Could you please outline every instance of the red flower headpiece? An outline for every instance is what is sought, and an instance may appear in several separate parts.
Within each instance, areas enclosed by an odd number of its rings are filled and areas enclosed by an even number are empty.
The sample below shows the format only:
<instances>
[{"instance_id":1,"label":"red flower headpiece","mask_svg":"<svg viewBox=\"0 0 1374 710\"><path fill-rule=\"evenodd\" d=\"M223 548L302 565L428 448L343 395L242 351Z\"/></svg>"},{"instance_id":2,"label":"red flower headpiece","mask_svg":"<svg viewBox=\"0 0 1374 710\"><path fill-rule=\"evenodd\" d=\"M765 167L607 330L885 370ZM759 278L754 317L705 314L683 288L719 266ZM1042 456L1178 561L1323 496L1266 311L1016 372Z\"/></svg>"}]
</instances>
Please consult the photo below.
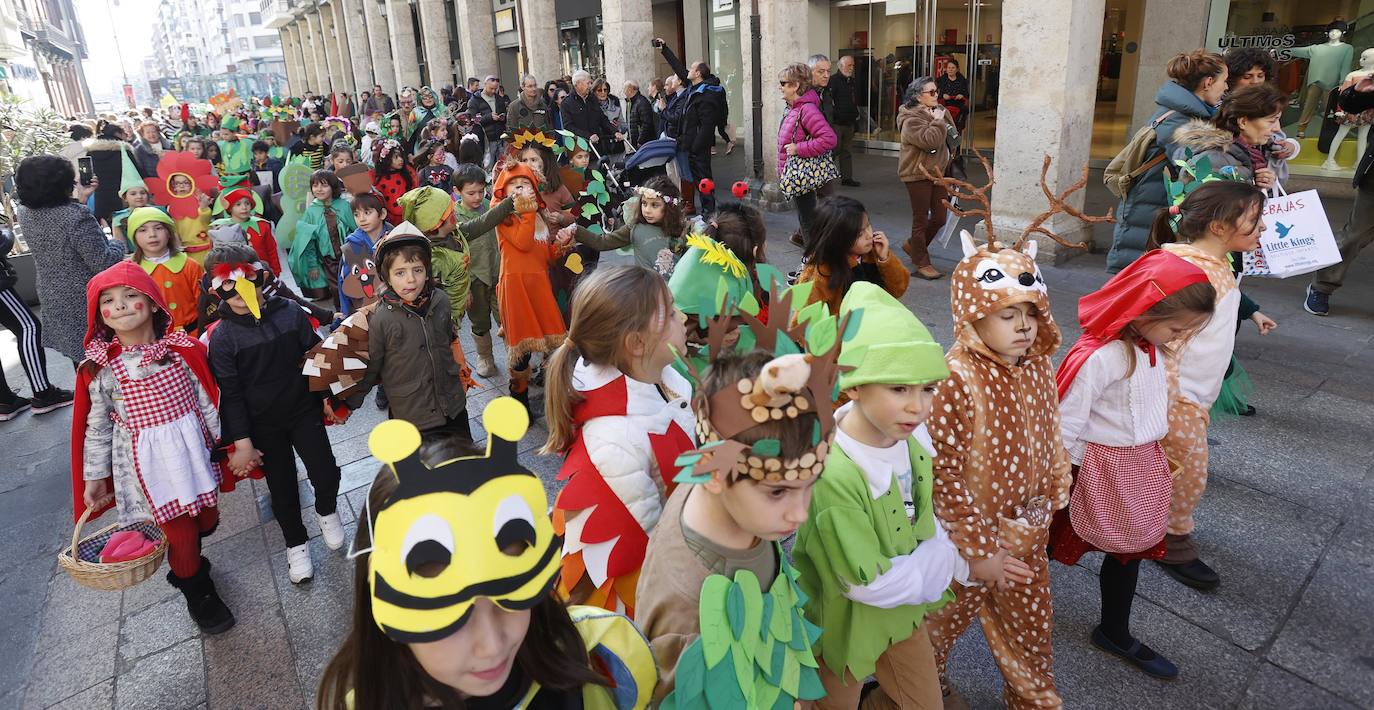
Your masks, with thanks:
<instances>
[{"instance_id":1,"label":"red flower headpiece","mask_svg":"<svg viewBox=\"0 0 1374 710\"><path fill-rule=\"evenodd\" d=\"M219 190L221 184L213 174L211 163L207 160L196 158L188 152L166 152L158 162L157 177L144 179L153 197L154 204L166 207L170 216L176 219L195 219L199 214L200 207L196 194L200 193L213 194ZM186 177L193 185L186 194L174 194L171 183L176 176Z\"/></svg>"}]
</instances>

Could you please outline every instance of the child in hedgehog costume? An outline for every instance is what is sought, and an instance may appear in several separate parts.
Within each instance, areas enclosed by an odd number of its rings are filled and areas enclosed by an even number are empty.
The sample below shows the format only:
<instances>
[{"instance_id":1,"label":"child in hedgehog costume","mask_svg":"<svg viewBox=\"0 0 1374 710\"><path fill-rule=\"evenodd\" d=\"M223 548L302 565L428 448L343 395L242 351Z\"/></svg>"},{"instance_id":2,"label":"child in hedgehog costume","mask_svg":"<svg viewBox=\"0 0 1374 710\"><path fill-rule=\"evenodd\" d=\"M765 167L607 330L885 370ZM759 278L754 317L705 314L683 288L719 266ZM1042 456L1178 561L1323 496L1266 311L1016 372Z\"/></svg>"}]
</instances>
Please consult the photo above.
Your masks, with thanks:
<instances>
[{"instance_id":1,"label":"child in hedgehog costume","mask_svg":"<svg viewBox=\"0 0 1374 710\"><path fill-rule=\"evenodd\" d=\"M1061 708L1052 670L1052 611L1046 545L1052 512L1068 505L1071 462L1060 437L1058 400L1052 356L1061 338L1050 311L1047 289L1035 262L1036 242L1028 241L1023 251L995 243L977 246L967 231L962 234L964 256L950 276L955 343L946 356L951 376L939 384L928 426L935 447L933 506L980 586L956 586L956 600L926 618L942 679L950 650L976 616L1005 680L1004 698L1008 708Z\"/></svg>"}]
</instances>

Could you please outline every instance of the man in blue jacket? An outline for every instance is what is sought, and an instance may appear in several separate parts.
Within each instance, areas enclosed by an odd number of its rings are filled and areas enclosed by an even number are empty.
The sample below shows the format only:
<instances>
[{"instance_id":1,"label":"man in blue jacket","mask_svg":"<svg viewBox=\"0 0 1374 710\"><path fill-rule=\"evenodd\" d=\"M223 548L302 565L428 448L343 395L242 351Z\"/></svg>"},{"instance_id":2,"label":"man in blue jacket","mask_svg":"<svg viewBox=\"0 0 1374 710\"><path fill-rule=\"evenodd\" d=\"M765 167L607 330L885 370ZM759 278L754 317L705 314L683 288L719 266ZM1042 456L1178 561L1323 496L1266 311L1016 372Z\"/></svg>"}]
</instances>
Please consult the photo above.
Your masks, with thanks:
<instances>
[{"instance_id":1,"label":"man in blue jacket","mask_svg":"<svg viewBox=\"0 0 1374 710\"><path fill-rule=\"evenodd\" d=\"M725 130L728 117L728 100L719 78L710 72L708 65L703 61L697 61L689 69L671 50L661 38L655 38L651 43L662 52L665 59L687 88L687 93L678 138L679 147L688 153L689 166L694 180L712 179L711 154L716 132L729 141ZM709 214L715 211L714 194L700 193L702 213Z\"/></svg>"}]
</instances>

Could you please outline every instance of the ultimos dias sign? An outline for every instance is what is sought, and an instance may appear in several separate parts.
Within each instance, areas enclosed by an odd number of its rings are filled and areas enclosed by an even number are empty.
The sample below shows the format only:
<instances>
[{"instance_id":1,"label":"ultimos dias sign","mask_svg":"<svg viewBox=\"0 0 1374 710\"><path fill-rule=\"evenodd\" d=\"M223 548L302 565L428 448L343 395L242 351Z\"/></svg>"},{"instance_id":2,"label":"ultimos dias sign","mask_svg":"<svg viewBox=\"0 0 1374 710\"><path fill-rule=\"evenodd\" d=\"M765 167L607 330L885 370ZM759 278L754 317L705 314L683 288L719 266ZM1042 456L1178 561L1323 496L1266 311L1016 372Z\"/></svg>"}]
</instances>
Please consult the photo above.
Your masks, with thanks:
<instances>
[{"instance_id":1,"label":"ultimos dias sign","mask_svg":"<svg viewBox=\"0 0 1374 710\"><path fill-rule=\"evenodd\" d=\"M1291 49L1296 46L1296 36L1289 31L1281 34L1256 34L1240 36L1234 35L1220 37L1217 41L1218 48L1223 51L1231 48L1258 48L1268 50L1277 62L1287 61L1291 59Z\"/></svg>"}]
</instances>

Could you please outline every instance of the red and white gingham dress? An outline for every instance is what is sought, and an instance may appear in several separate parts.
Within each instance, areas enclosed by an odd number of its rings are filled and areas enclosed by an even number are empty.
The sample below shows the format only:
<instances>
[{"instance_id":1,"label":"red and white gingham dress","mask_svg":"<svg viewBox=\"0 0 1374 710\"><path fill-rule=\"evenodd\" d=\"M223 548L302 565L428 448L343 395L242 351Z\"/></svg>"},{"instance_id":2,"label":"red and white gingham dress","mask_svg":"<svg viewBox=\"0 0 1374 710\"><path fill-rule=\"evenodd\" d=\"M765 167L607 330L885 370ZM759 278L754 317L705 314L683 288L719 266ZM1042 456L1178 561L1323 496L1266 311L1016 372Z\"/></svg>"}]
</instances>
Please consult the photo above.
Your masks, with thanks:
<instances>
[{"instance_id":1,"label":"red and white gingham dress","mask_svg":"<svg viewBox=\"0 0 1374 710\"><path fill-rule=\"evenodd\" d=\"M168 352L167 356L176 360L175 366L164 368L143 379L133 379L120 358L111 358L107 364L118 383L127 415L122 418L112 410L110 414L112 421L129 432L133 442L135 472L152 509L155 522L160 525L180 515L197 515L203 508L214 507L217 503L220 474L217 467L210 463L209 454L213 441L199 412L196 393L186 369L176 354ZM163 474L166 466L158 466L158 471L144 470L144 466L154 463L141 461L140 439L144 431L172 424L184 418L192 418L203 444L203 448L184 447L181 451L161 450L157 452L164 461L171 459L179 461L177 486L184 491L191 485L191 493L176 496L173 500L158 500L164 496L156 492L166 489L163 485L149 485L149 477ZM157 355L149 352L144 358Z\"/></svg>"},{"instance_id":2,"label":"red and white gingham dress","mask_svg":"<svg viewBox=\"0 0 1374 710\"><path fill-rule=\"evenodd\" d=\"M1089 442L1085 446L1082 463L1076 475L1069 507L1056 515L1051 533L1051 542L1054 558L1066 564L1073 564L1086 551L1104 551L1122 560L1162 558L1173 487L1168 460L1158 441L1132 447L1111 447Z\"/></svg>"}]
</instances>

